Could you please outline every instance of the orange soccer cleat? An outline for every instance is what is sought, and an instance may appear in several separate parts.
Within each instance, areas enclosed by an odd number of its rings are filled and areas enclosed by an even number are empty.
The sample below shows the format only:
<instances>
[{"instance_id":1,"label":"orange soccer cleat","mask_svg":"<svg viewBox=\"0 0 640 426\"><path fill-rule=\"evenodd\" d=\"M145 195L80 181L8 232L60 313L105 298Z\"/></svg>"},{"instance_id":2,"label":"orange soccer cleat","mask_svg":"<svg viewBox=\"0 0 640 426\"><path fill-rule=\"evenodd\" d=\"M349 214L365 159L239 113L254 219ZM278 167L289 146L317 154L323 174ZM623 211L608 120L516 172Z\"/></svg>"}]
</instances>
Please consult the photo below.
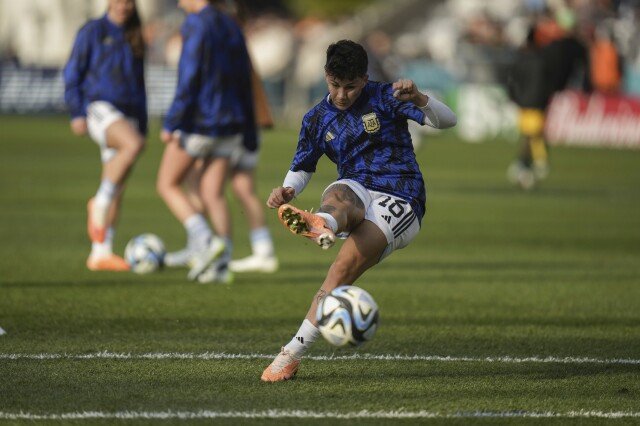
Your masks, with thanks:
<instances>
[{"instance_id":1,"label":"orange soccer cleat","mask_svg":"<svg viewBox=\"0 0 640 426\"><path fill-rule=\"evenodd\" d=\"M95 223L94 216L94 199L90 198L87 204L87 231L89 238L91 242L102 243L105 241L106 235L106 226L99 226Z\"/></svg>"},{"instance_id":2,"label":"orange soccer cleat","mask_svg":"<svg viewBox=\"0 0 640 426\"><path fill-rule=\"evenodd\" d=\"M261 377L261 380L267 382L276 382L288 380L294 378L298 370L300 362L300 359L295 358L292 354L283 347L280 352L269 366L264 371Z\"/></svg>"},{"instance_id":3,"label":"orange soccer cleat","mask_svg":"<svg viewBox=\"0 0 640 426\"><path fill-rule=\"evenodd\" d=\"M297 208L289 204L285 204L279 207L278 216L283 225L289 229L292 233L303 236L313 241L325 250L332 247L335 242L335 234L326 224L325 220L321 217L315 214Z\"/></svg>"},{"instance_id":4,"label":"orange soccer cleat","mask_svg":"<svg viewBox=\"0 0 640 426\"><path fill-rule=\"evenodd\" d=\"M92 271L113 271L117 272L122 271L129 271L130 269L129 265L122 257L112 254L104 256L89 256L86 263L88 269Z\"/></svg>"}]
</instances>

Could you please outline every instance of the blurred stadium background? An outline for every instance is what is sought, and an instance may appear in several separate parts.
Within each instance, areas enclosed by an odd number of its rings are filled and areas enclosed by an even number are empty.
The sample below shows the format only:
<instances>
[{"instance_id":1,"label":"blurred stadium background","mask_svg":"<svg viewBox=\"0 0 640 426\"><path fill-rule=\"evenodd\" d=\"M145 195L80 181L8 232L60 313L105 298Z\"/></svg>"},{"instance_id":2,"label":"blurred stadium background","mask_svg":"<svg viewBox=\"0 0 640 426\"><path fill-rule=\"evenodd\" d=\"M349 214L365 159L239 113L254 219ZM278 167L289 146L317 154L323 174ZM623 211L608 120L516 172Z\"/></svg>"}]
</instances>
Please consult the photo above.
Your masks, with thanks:
<instances>
[{"instance_id":1,"label":"blurred stadium background","mask_svg":"<svg viewBox=\"0 0 640 426\"><path fill-rule=\"evenodd\" d=\"M325 91L322 68L326 46L337 39L350 38L366 45L371 57L371 79L388 80L401 76L414 79L420 86L444 98L457 109L459 117L458 134L464 140L477 142L502 136L513 137L516 131L517 110L506 95L507 70L516 58L516 51L524 42L529 26L536 23L549 39L575 34L589 51L598 37L611 37L621 61L609 65L623 70L619 91L610 96L566 97L556 101L555 115L563 116L550 135L551 141L593 145L638 146L640 106L627 98L640 95L640 49L639 2L632 0L458 0L338 1L284 0L264 1L248 0L243 3L248 43L256 67L266 86L270 101L276 115L287 122L298 123L302 113ZM25 0L18 2L0 1L0 113L39 113L63 111L61 68L67 59L76 31L87 19L105 13L104 0ZM183 17L174 0L139 0L139 6L145 26L144 34L149 46L147 75L150 114L157 116L165 112L174 90L176 64L180 50L179 28ZM568 88L577 87L576 76Z\"/></svg>"},{"instance_id":2,"label":"blurred stadium background","mask_svg":"<svg viewBox=\"0 0 640 426\"><path fill-rule=\"evenodd\" d=\"M84 420L106 412L105 423L128 411L135 418L224 417L231 423L273 417L295 424L305 415L325 422L327 417L364 411L382 423L406 413L422 417L472 419L498 417L507 424L522 417L545 417L544 423L566 424L568 418L620 418L632 422L640 418L640 156L640 2L636 0L323 0L246 0L246 33L253 59L266 87L277 125L265 132L258 177L261 198L282 181L293 152L302 115L326 90L321 74L327 44L343 37L362 42L370 52L371 79L409 78L452 105L460 121L454 130L414 135L424 141L417 154L430 192L423 230L409 248L397 253L362 278L361 285L373 294L381 308L381 326L374 340L363 348L338 350L320 341L294 382L270 387L258 383L261 371L298 325L333 256L294 238L267 214L282 267L277 273L238 275L233 286L199 286L186 281L183 270L167 270L147 276L88 272L84 265L87 250L85 205L98 180L98 154L93 142L71 136L64 105L61 72L77 29L89 18L104 14L105 0L0 0L0 383L0 420L60 419L61 412ZM579 91L588 66L570 82L570 90L553 100L547 130L551 142L560 146L552 148L552 175L537 189L526 194L510 186L504 174L516 152L518 108L507 97L508 72L532 23L538 23L545 37L577 35L588 52L596 36L611 35L618 60L605 64L622 71L617 90ZM182 246L184 234L153 189L163 144L158 141L159 121L173 95L180 44L178 32L184 16L173 0L138 0L149 45L147 79L151 122L148 145L129 182L116 248L120 254L128 239L145 231L159 234L171 250ZM317 205L319 192L335 177L335 168L325 160L297 203L306 208ZM234 203L235 255L241 257L249 252L242 210Z\"/></svg>"}]
</instances>

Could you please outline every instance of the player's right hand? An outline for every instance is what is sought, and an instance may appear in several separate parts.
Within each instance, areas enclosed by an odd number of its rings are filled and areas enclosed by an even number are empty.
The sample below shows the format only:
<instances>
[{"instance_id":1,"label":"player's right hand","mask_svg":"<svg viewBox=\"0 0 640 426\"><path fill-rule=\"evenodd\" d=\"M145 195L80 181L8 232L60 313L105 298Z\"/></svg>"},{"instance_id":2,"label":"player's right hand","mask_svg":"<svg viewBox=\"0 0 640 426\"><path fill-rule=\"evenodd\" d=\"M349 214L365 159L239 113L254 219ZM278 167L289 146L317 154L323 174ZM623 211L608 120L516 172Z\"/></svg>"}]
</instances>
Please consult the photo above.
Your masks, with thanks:
<instances>
[{"instance_id":1,"label":"player's right hand","mask_svg":"<svg viewBox=\"0 0 640 426\"><path fill-rule=\"evenodd\" d=\"M295 190L290 187L278 187L273 189L266 203L268 207L273 208L277 208L283 204L287 203L293 199L295 195Z\"/></svg>"},{"instance_id":2,"label":"player's right hand","mask_svg":"<svg viewBox=\"0 0 640 426\"><path fill-rule=\"evenodd\" d=\"M73 119L72 119L70 123L70 127L73 133L77 136L82 136L86 134L87 132L87 125L86 118L84 117L77 117Z\"/></svg>"}]
</instances>

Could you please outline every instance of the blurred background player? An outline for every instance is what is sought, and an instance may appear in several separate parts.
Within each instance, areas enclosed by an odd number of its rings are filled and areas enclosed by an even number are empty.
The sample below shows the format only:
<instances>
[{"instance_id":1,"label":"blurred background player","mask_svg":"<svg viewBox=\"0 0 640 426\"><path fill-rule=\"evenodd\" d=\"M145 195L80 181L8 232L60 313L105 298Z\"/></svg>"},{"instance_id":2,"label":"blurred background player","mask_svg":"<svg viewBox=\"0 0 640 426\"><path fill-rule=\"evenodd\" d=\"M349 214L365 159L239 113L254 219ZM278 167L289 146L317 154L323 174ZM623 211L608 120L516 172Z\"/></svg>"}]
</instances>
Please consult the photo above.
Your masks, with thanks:
<instances>
[{"instance_id":1,"label":"blurred background player","mask_svg":"<svg viewBox=\"0 0 640 426\"><path fill-rule=\"evenodd\" d=\"M262 272L271 273L278 270L278 261L275 254L272 238L266 223L263 206L256 193L255 174L258 161L258 150L260 146L259 133L255 139L250 132L248 138L244 138L242 147L232 155L230 180L234 195L240 202L244 211L249 227L252 254L242 259L232 260L229 264L229 269L233 272ZM256 119L256 123L260 128L273 128L273 120L265 91L261 81L251 65L251 79ZM206 210L200 195L200 189L199 185L203 169L203 161L197 160L184 179L184 190L189 200L196 211L201 214ZM212 5L234 17L241 26L243 22L244 10L241 3L230 1L213 1ZM171 267L188 266L191 250L187 247L179 251L170 253L165 256L165 265Z\"/></svg>"},{"instance_id":2,"label":"blurred background player","mask_svg":"<svg viewBox=\"0 0 640 426\"><path fill-rule=\"evenodd\" d=\"M519 51L509 72L508 91L510 97L520 108L518 126L521 136L521 144L517 160L510 165L507 172L508 179L526 190L532 189L538 181L546 178L549 173L549 149L544 133L547 108L554 94L568 88L575 88L587 92L591 91L588 53L581 36L574 30L575 23L570 10L562 7L555 11L556 17L551 16L551 9L547 11L529 31L524 45Z\"/></svg>"},{"instance_id":3,"label":"blurred background player","mask_svg":"<svg viewBox=\"0 0 640 426\"><path fill-rule=\"evenodd\" d=\"M188 15L182 27L183 44L179 64L176 94L164 122L160 137L166 145L158 174L157 190L174 215L185 227L187 234L187 244L190 254L188 279L203 282L232 282L232 275L228 268L232 250L230 215L224 192L231 156L244 144L255 149L257 136L253 106L249 58L242 32L233 19L218 10L205 0L180 0L179 5ZM213 234L204 216L196 210L181 187L185 177L197 159L201 159L203 163L199 181L200 195L217 235Z\"/></svg>"},{"instance_id":4,"label":"blurred background player","mask_svg":"<svg viewBox=\"0 0 640 426\"><path fill-rule=\"evenodd\" d=\"M519 106L518 128L520 133L520 149L517 160L510 165L508 172L508 178L525 190L533 189L536 179L534 172L534 157L541 176L547 165L547 151L544 135L545 112L552 94L550 78L550 66L545 59L543 50L534 43L535 31L533 27L529 32L525 44L519 51L509 76L510 80L508 86L510 98Z\"/></svg>"},{"instance_id":5,"label":"blurred background player","mask_svg":"<svg viewBox=\"0 0 640 426\"><path fill-rule=\"evenodd\" d=\"M399 80L393 84L368 81L366 52L362 46L349 40L343 40L328 46L324 76L330 93L305 115L294 159L281 187L273 189L267 202L268 207L279 208L278 215L283 224L294 233L307 237L326 250L334 244L336 235L346 238L327 274L322 286L313 299L306 317L297 333L264 371L261 380L271 382L290 379L296 374L301 358L318 337L316 311L318 303L337 286L353 284L363 273L396 250L406 247L417 234L425 212L426 192L423 178L416 159L407 125L408 119L437 128L447 128L456 124L456 116L446 105L419 92L412 80ZM324 154L337 164L339 178L325 189L318 213L312 214L287 204L306 187L320 158Z\"/></svg>"},{"instance_id":6,"label":"blurred background player","mask_svg":"<svg viewBox=\"0 0 640 426\"><path fill-rule=\"evenodd\" d=\"M279 265L270 232L267 226L262 204L257 197L255 182L255 171L258 160L258 152L248 151L243 145L233 156L231 162L230 180L234 195L241 202L250 230L250 241L252 254L244 258L230 261L229 268L231 272L259 272L272 273L277 271ZM195 211L201 214L206 210L200 194L200 182L203 170L203 161L197 160L185 177L183 189ZM164 260L165 266L172 267L189 266L191 251L188 246L183 249L175 252L167 253Z\"/></svg>"},{"instance_id":7,"label":"blurred background player","mask_svg":"<svg viewBox=\"0 0 640 426\"><path fill-rule=\"evenodd\" d=\"M141 23L134 0L109 0L107 13L103 17L90 21L79 30L71 55L64 70L65 90L65 100L72 115L71 131L78 136L88 133L100 148L102 164L101 182L97 192L88 202L88 233L93 246L86 264L90 270L102 270L121 271L128 270L128 266L122 258L113 254L112 249L116 219L119 212L126 179L144 146L147 129L146 97L143 66L145 49L141 31Z\"/></svg>"}]
</instances>

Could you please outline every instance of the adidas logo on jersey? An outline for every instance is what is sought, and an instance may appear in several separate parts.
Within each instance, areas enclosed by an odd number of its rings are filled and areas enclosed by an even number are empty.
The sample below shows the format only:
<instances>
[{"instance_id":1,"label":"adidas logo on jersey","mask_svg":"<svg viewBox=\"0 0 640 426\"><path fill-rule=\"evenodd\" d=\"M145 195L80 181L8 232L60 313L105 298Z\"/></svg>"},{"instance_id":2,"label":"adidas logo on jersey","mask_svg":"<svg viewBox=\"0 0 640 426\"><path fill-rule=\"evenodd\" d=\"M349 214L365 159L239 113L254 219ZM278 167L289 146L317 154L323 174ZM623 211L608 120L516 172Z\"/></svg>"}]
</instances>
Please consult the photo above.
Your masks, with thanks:
<instances>
[{"instance_id":1,"label":"adidas logo on jersey","mask_svg":"<svg viewBox=\"0 0 640 426\"><path fill-rule=\"evenodd\" d=\"M390 223L391 219L392 218L388 215L382 215L381 217L388 223Z\"/></svg>"},{"instance_id":2,"label":"adidas logo on jersey","mask_svg":"<svg viewBox=\"0 0 640 426\"><path fill-rule=\"evenodd\" d=\"M336 138L335 137L330 131L328 131L325 136L325 141L328 142Z\"/></svg>"}]
</instances>

